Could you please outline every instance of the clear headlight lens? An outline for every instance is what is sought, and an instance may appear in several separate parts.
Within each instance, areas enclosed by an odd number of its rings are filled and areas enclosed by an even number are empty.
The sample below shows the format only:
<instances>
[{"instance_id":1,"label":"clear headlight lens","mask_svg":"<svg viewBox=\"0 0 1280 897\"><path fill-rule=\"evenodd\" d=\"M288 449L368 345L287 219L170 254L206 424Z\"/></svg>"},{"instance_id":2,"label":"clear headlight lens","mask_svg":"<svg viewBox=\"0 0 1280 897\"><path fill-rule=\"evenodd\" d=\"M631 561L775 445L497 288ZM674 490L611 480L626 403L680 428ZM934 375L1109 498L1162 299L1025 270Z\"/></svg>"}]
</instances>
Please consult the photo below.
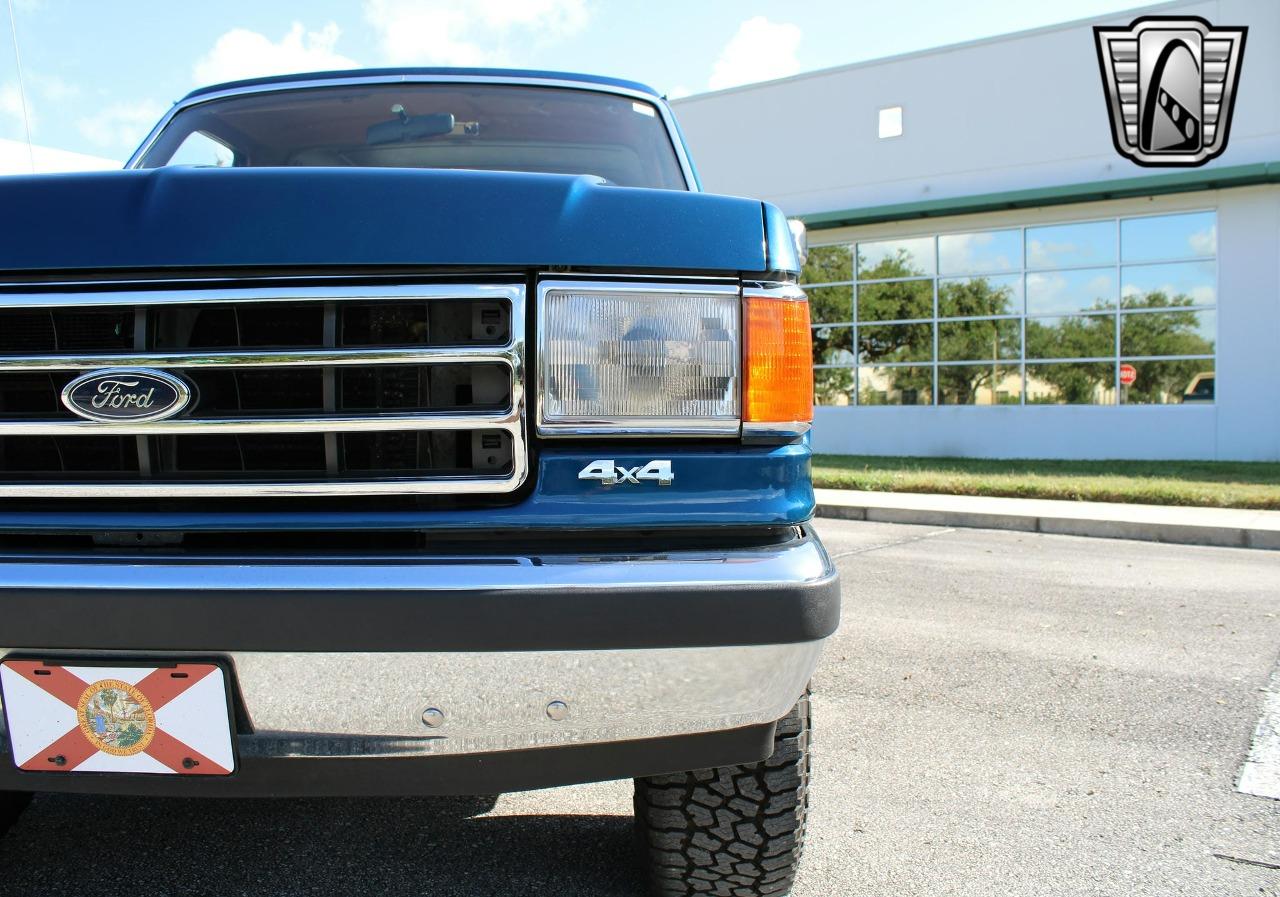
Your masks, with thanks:
<instances>
[{"instance_id":1,"label":"clear headlight lens","mask_svg":"<svg viewBox=\"0 0 1280 897\"><path fill-rule=\"evenodd\" d=\"M620 433L644 431L730 433L738 431L741 351L738 295L736 289L720 292L700 291L695 287L635 291L580 285L545 287L539 306L540 430L546 433Z\"/></svg>"}]
</instances>

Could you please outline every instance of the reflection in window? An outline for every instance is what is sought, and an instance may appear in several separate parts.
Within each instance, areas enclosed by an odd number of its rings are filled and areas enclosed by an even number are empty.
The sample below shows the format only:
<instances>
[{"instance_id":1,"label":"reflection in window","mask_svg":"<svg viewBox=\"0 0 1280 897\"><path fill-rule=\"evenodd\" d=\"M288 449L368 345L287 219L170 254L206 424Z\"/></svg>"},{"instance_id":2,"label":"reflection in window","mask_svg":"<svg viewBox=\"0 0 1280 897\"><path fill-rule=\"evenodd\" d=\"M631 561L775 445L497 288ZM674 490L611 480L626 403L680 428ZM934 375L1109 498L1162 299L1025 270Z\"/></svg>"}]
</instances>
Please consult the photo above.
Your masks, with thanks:
<instances>
[{"instance_id":1,"label":"reflection in window","mask_svg":"<svg viewBox=\"0 0 1280 897\"><path fill-rule=\"evenodd\" d=\"M818 326L813 329L813 359L815 364L849 364L853 362L853 328L849 326Z\"/></svg>"},{"instance_id":2,"label":"reflection in window","mask_svg":"<svg viewBox=\"0 0 1280 897\"><path fill-rule=\"evenodd\" d=\"M1116 364L1112 362L1074 363L1070 361L1046 364L1028 364L1026 370L1026 404L1115 404L1115 391Z\"/></svg>"},{"instance_id":3,"label":"reflection in window","mask_svg":"<svg viewBox=\"0 0 1280 897\"><path fill-rule=\"evenodd\" d=\"M1091 316L1071 316L1040 318L1027 318L1026 323L1026 357L1038 359L1071 358L1101 358L1115 355L1115 317L1111 315L1095 315Z\"/></svg>"},{"instance_id":4,"label":"reflection in window","mask_svg":"<svg viewBox=\"0 0 1280 897\"><path fill-rule=\"evenodd\" d=\"M1121 320L1121 354L1128 356L1158 356L1213 355L1215 348L1215 313L1211 311L1197 311L1185 310L1168 312L1124 313Z\"/></svg>"},{"instance_id":5,"label":"reflection in window","mask_svg":"<svg viewBox=\"0 0 1280 897\"><path fill-rule=\"evenodd\" d=\"M940 361L1009 360L1017 361L1021 357L1022 325L1018 319L989 319L983 320L939 321L938 356Z\"/></svg>"},{"instance_id":6,"label":"reflection in window","mask_svg":"<svg viewBox=\"0 0 1280 897\"><path fill-rule=\"evenodd\" d=\"M938 239L938 274L971 274L1020 270L1022 266L1022 240L1020 230L1010 230L941 235Z\"/></svg>"},{"instance_id":7,"label":"reflection in window","mask_svg":"<svg viewBox=\"0 0 1280 897\"><path fill-rule=\"evenodd\" d=\"M884 321L933 318L933 280L917 280L890 283L864 284L858 287L858 304L857 313L859 321Z\"/></svg>"},{"instance_id":8,"label":"reflection in window","mask_svg":"<svg viewBox=\"0 0 1280 897\"><path fill-rule=\"evenodd\" d=\"M810 297L820 384L818 403L921 404L930 401L955 405L1213 402L1216 343L1216 212L1209 211L887 239L814 247L801 277ZM1128 390L1119 386L1120 361L1145 371L1136 385Z\"/></svg>"},{"instance_id":9,"label":"reflection in window","mask_svg":"<svg viewBox=\"0 0 1280 897\"><path fill-rule=\"evenodd\" d=\"M997 275L992 276L946 279L938 280L939 317L971 317L1018 314L1022 311L1021 291L1023 278L1019 275Z\"/></svg>"},{"instance_id":10,"label":"reflection in window","mask_svg":"<svg viewBox=\"0 0 1280 897\"><path fill-rule=\"evenodd\" d=\"M814 373L815 404L827 406L840 406L852 404L855 378L854 369L850 367L838 367L834 368L817 368Z\"/></svg>"},{"instance_id":11,"label":"reflection in window","mask_svg":"<svg viewBox=\"0 0 1280 897\"><path fill-rule=\"evenodd\" d=\"M1216 301L1216 276L1213 262L1192 262L1184 263L1133 266L1121 268L1121 287L1122 305L1127 308L1162 307L1173 305L1213 305Z\"/></svg>"},{"instance_id":12,"label":"reflection in window","mask_svg":"<svg viewBox=\"0 0 1280 897\"><path fill-rule=\"evenodd\" d=\"M1027 313L1034 314L1084 311L1114 308L1116 304L1117 283L1115 268L1093 268L1075 270L1028 273L1026 279Z\"/></svg>"},{"instance_id":13,"label":"reflection in window","mask_svg":"<svg viewBox=\"0 0 1280 897\"><path fill-rule=\"evenodd\" d=\"M1183 214L1124 219L1120 225L1121 261L1126 263L1188 258L1208 258L1216 255L1216 214L1212 211Z\"/></svg>"},{"instance_id":14,"label":"reflection in window","mask_svg":"<svg viewBox=\"0 0 1280 897\"><path fill-rule=\"evenodd\" d=\"M930 237L862 243L857 244L857 268L859 280L882 279L930 275L934 274L934 239Z\"/></svg>"},{"instance_id":15,"label":"reflection in window","mask_svg":"<svg viewBox=\"0 0 1280 897\"><path fill-rule=\"evenodd\" d=\"M1112 264L1116 262L1116 245L1117 239L1115 220L1056 225L1026 229L1026 264L1028 269L1052 268Z\"/></svg>"},{"instance_id":16,"label":"reflection in window","mask_svg":"<svg viewBox=\"0 0 1280 897\"><path fill-rule=\"evenodd\" d=\"M1022 390L1022 373L1019 366L988 363L981 365L943 365L938 368L938 382L939 404L970 405L1020 405Z\"/></svg>"},{"instance_id":17,"label":"reflection in window","mask_svg":"<svg viewBox=\"0 0 1280 897\"><path fill-rule=\"evenodd\" d=\"M811 247L801 277L802 283L832 283L853 281L853 268L851 247L847 244Z\"/></svg>"},{"instance_id":18,"label":"reflection in window","mask_svg":"<svg viewBox=\"0 0 1280 897\"><path fill-rule=\"evenodd\" d=\"M874 325L863 326L858 329L858 361L863 364L920 361L930 362L933 357L933 325L926 323Z\"/></svg>"},{"instance_id":19,"label":"reflection in window","mask_svg":"<svg viewBox=\"0 0 1280 897\"><path fill-rule=\"evenodd\" d=\"M815 323L849 323L853 321L853 286L817 287L806 287L805 290L809 298L811 321Z\"/></svg>"},{"instance_id":20,"label":"reflection in window","mask_svg":"<svg viewBox=\"0 0 1280 897\"><path fill-rule=\"evenodd\" d=\"M858 400L861 405L931 405L933 400L933 370L931 366L909 366L905 367L861 367L858 373L859 381Z\"/></svg>"},{"instance_id":21,"label":"reflection in window","mask_svg":"<svg viewBox=\"0 0 1280 897\"><path fill-rule=\"evenodd\" d=\"M1208 404L1214 402L1214 386L1215 374L1213 361L1201 359L1163 360L1138 360L1126 361L1135 369L1137 376L1131 385L1121 387L1121 402L1128 404Z\"/></svg>"}]
</instances>

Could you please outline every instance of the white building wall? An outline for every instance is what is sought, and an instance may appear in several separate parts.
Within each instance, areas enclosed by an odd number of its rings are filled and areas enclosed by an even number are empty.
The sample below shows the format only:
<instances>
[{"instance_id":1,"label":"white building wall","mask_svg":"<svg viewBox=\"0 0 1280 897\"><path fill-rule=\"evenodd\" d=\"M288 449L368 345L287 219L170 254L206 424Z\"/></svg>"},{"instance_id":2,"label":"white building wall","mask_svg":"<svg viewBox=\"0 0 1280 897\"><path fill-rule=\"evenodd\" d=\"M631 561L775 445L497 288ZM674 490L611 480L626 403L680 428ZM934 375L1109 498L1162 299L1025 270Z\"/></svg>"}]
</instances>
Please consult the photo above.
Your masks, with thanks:
<instances>
[{"instance_id":1,"label":"white building wall","mask_svg":"<svg viewBox=\"0 0 1280 897\"><path fill-rule=\"evenodd\" d=\"M1209 168L1280 160L1280 3L1275 0L1208 0L1201 2L1164 4L1115 16L1015 34L685 98L673 103L705 186L710 192L759 196L796 215L1134 177L1160 172L1138 166L1115 152L1099 71L1092 25L1126 26L1137 14L1198 15L1218 25L1248 26L1249 32L1228 148ZM878 110L902 105L905 129L899 138L878 138Z\"/></svg>"},{"instance_id":2,"label":"white building wall","mask_svg":"<svg viewBox=\"0 0 1280 897\"><path fill-rule=\"evenodd\" d=\"M1247 460L1280 460L1280 185L1245 188L872 225L822 232L823 242L843 242L1136 215L1215 209L1218 215L1218 266L1216 399L1212 405L1012 406L911 406L817 407L813 437L815 451L846 454L937 456Z\"/></svg>"},{"instance_id":3,"label":"white building wall","mask_svg":"<svg viewBox=\"0 0 1280 897\"><path fill-rule=\"evenodd\" d=\"M1092 30L1093 25L1125 26L1139 15L1195 15L1217 25L1249 28L1228 150L1200 171L1280 161L1280 3L1275 0L1204 0L1161 4L1101 18L854 65L677 100L674 105L708 191L763 197L795 216L859 210L1004 193L1166 175L1172 170L1141 168L1114 150ZM941 456L1280 460L1280 187L1271 185L943 218L919 218L848 228L810 231L813 243L844 242L1214 207L1218 213L1218 294L1215 404L1153 406L940 406L818 407L813 443L822 452ZM903 106L903 136L879 139L878 111Z\"/></svg>"}]
</instances>

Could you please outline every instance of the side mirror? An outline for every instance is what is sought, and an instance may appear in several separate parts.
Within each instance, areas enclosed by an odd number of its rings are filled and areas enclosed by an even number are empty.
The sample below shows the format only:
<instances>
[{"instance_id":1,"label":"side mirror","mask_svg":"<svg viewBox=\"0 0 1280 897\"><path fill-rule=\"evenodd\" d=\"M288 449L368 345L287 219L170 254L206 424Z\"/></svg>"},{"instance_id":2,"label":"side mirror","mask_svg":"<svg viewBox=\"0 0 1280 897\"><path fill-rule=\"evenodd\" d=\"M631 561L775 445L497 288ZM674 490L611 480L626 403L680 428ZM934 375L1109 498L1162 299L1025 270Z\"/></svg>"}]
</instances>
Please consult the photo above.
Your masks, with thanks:
<instances>
[{"instance_id":1,"label":"side mirror","mask_svg":"<svg viewBox=\"0 0 1280 897\"><path fill-rule=\"evenodd\" d=\"M807 262L808 254L808 245L807 228L804 222L798 218L788 219L788 224L793 240L797 255L802 266Z\"/></svg>"}]
</instances>

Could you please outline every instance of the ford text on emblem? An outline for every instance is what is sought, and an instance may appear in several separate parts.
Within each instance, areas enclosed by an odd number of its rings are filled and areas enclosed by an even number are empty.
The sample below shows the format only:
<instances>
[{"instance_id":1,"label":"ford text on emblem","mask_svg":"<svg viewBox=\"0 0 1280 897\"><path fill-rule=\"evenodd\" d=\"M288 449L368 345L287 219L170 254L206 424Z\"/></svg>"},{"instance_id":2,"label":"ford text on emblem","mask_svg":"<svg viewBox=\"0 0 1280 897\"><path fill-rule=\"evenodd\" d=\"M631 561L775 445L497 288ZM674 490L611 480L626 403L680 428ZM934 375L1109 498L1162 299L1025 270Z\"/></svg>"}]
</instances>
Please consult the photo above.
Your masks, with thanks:
<instances>
[{"instance_id":1,"label":"ford text on emblem","mask_svg":"<svg viewBox=\"0 0 1280 897\"><path fill-rule=\"evenodd\" d=\"M186 408L191 399L191 390L183 380L166 372L150 369L119 368L89 372L71 381L62 392L62 402L73 413L90 421L127 423L163 420L179 413Z\"/></svg>"}]
</instances>

